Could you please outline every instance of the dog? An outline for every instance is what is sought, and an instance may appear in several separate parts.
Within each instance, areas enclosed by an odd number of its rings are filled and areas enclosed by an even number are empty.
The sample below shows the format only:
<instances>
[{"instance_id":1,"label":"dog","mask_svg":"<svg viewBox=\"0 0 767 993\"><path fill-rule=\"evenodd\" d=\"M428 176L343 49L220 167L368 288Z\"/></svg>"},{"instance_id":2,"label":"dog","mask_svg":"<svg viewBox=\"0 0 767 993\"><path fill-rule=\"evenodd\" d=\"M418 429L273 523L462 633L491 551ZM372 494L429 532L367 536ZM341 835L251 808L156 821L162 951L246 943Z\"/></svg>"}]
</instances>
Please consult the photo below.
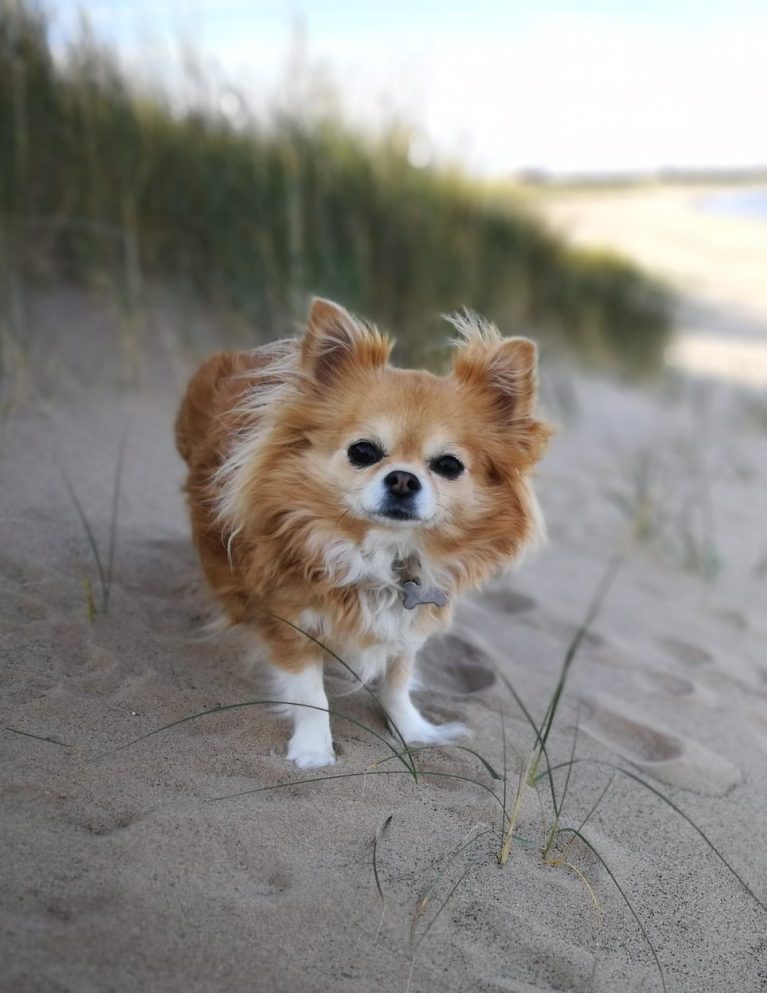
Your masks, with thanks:
<instances>
[{"instance_id":1,"label":"dog","mask_svg":"<svg viewBox=\"0 0 767 993\"><path fill-rule=\"evenodd\" d=\"M176 421L177 446L189 469L185 486L195 544L208 581L229 624L245 629L272 665L281 699L288 703L293 725L286 756L302 769L335 763L322 663L333 657L344 659L361 681L380 680L378 696L394 732L406 743L448 744L467 731L461 724L435 725L423 717L410 698L416 652L428 637L449 625L456 596L508 568L542 534L542 521L530 479L550 434L547 425L536 417L537 355L535 343L523 337L503 338L494 326L468 312L449 318L458 333L449 376L391 366L392 341L336 303L314 299L303 338L209 357L190 381Z\"/></svg>"}]
</instances>

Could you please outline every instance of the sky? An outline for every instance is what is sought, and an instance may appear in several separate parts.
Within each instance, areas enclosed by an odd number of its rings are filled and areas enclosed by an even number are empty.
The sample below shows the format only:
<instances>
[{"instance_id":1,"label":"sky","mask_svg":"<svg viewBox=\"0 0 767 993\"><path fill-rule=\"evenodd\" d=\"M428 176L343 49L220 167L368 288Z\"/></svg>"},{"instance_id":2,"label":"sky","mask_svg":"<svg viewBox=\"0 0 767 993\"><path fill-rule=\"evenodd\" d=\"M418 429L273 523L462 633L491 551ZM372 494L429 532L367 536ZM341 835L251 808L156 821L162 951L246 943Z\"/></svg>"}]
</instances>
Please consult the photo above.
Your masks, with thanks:
<instances>
[{"instance_id":1,"label":"sky","mask_svg":"<svg viewBox=\"0 0 767 993\"><path fill-rule=\"evenodd\" d=\"M528 168L556 173L642 171L664 168L723 168L767 165L767 129L763 125L767 94L767 0L610 0L473 0L388 0L372 3L335 0L95 0L48 0L55 46L62 51L84 11L96 35L116 48L130 71L172 89L180 85L185 52L193 51L210 80L227 81L256 109L300 92L319 77L330 81L350 118L373 128L394 117L414 127L413 157L426 163L432 155L459 159L469 168L488 176L503 176ZM308 64L315 71L303 75L298 66Z\"/></svg>"}]
</instances>

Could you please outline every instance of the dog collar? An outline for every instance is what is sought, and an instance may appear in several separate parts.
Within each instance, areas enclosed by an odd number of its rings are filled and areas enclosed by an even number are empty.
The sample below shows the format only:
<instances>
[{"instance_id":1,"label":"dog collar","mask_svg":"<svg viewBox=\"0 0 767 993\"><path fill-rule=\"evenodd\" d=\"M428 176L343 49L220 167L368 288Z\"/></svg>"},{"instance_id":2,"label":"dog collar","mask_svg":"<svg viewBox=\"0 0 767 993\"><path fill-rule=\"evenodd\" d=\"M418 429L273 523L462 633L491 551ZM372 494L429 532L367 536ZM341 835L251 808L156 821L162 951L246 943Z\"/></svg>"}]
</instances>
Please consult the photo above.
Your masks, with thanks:
<instances>
[{"instance_id":1,"label":"dog collar","mask_svg":"<svg viewBox=\"0 0 767 993\"><path fill-rule=\"evenodd\" d=\"M448 602L448 596L447 592L436 587L424 587L418 578L412 574L418 563L412 556L409 560L396 559L392 564L392 570L400 579L399 587L402 594L402 602L405 609L412 610L419 606L426 605L434 605L438 607L444 607Z\"/></svg>"}]
</instances>

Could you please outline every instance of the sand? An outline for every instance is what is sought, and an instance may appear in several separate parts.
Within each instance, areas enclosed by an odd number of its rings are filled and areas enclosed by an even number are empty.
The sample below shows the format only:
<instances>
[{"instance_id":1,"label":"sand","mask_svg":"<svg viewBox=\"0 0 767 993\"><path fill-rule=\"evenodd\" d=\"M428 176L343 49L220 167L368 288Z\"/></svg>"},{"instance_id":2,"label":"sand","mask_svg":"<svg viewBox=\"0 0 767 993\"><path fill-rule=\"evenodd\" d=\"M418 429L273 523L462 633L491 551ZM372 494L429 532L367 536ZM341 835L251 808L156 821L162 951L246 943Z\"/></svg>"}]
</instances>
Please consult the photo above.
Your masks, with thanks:
<instances>
[{"instance_id":1,"label":"sand","mask_svg":"<svg viewBox=\"0 0 767 993\"><path fill-rule=\"evenodd\" d=\"M544 865L539 849L551 804L545 789L523 796L518 835L506 867L497 864L499 805L481 786L446 776L369 775L305 785L284 758L284 719L264 708L236 709L181 725L118 752L113 749L171 721L220 705L257 699L264 688L235 641L203 638L209 602L189 540L170 425L191 357L180 349L162 308L149 315L163 345L129 388L110 381L122 363L106 354L90 378L78 363L117 321L102 297L54 287L32 301L34 370L17 389L0 437L2 713L2 990L54 993L389 991L646 991L662 989L651 952L605 869L583 844L560 845L559 865ZM577 754L619 764L664 792L703 829L764 902L767 898L764 820L767 807L767 575L765 398L732 385L675 374L643 392L553 366L544 371L546 402L560 430L538 478L550 542L509 578L462 602L452 632L426 647L420 702L434 719L463 719L474 729L473 747L502 771L501 709L504 713L510 798L534 738L497 672L504 673L538 718L545 711L563 656L631 517L643 526L575 660L549 745L552 761L566 761L578 722ZM767 913L759 909L690 826L634 780L618 775L584 831L627 893L658 954L669 991L756 993L767 985ZM84 580L101 596L95 562L62 475L63 465L105 555L121 437L126 437L110 607L90 620ZM331 774L400 771L383 741L338 718L333 724L340 760ZM561 823L577 827L610 778L610 767L583 762L575 766ZM502 792L475 756L455 749L423 753L422 769L477 780ZM335 708L385 735L371 700L361 693L333 697ZM717 275L722 314L741 319L726 297L743 292L742 271L735 265ZM436 878L437 884L415 930L417 941L448 894L450 899L411 956L410 933L419 898ZM745 305L757 316L767 302L767 281L753 281ZM627 197L610 207L630 228L638 200ZM285 783L290 787L213 802L211 798ZM652 257L661 270L668 241L661 231ZM373 839L389 816L375 855L383 902L373 872ZM336 695L349 687L336 672L330 682Z\"/></svg>"}]
</instances>

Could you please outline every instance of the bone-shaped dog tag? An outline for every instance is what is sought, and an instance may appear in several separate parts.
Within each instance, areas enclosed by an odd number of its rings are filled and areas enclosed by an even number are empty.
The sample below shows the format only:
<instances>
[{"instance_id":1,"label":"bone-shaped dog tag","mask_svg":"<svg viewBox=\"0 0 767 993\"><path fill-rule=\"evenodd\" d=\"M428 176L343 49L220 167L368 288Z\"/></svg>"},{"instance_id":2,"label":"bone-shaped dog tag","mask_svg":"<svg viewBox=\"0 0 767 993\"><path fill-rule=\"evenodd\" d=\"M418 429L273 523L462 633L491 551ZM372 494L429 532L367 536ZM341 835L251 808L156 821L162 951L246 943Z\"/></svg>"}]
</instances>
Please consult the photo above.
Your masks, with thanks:
<instances>
[{"instance_id":1,"label":"bone-shaped dog tag","mask_svg":"<svg viewBox=\"0 0 767 993\"><path fill-rule=\"evenodd\" d=\"M408 580L402 584L403 600L403 605L405 609L411 610L420 605L432 604L441 607L445 606L448 601L448 596L444 591L433 587L422 587L413 580Z\"/></svg>"}]
</instances>

